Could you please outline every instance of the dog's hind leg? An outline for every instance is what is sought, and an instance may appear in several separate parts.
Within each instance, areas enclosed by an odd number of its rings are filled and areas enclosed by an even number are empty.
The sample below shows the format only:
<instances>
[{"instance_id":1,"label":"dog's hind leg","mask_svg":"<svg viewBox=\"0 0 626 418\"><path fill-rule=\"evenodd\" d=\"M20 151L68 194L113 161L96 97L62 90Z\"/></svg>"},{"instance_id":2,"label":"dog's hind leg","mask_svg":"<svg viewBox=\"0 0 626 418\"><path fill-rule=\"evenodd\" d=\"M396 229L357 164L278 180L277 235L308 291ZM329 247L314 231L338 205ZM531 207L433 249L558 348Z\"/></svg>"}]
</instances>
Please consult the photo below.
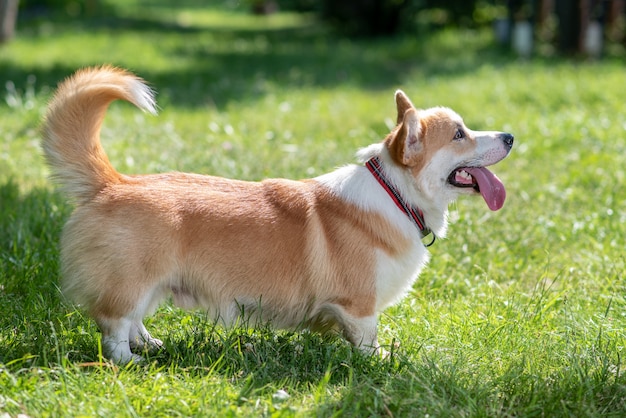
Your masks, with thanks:
<instances>
[{"instance_id":1,"label":"dog's hind leg","mask_svg":"<svg viewBox=\"0 0 626 418\"><path fill-rule=\"evenodd\" d=\"M153 287L150 291L145 292L144 296L136 306L132 314L132 322L129 331L129 341L131 349L138 351L153 351L159 349L163 346L163 342L159 339L152 337L146 328L143 323L143 318L147 315L152 314L164 296L165 293L159 285Z\"/></svg>"},{"instance_id":2,"label":"dog's hind leg","mask_svg":"<svg viewBox=\"0 0 626 418\"><path fill-rule=\"evenodd\" d=\"M115 294L119 298L113 298L110 294L101 299L110 301L105 306L109 308L116 306L117 310L110 309L108 314L94 315L102 334L102 345L105 356L117 363L124 364L130 362L143 362L143 357L132 353L131 349L143 351L157 349L163 346L162 341L152 337L143 324L143 317L154 310L164 295L162 290L158 285L133 295L130 291L120 293L118 288ZM123 306L134 307L129 311L122 308ZM119 302L115 306L112 301Z\"/></svg>"}]
</instances>

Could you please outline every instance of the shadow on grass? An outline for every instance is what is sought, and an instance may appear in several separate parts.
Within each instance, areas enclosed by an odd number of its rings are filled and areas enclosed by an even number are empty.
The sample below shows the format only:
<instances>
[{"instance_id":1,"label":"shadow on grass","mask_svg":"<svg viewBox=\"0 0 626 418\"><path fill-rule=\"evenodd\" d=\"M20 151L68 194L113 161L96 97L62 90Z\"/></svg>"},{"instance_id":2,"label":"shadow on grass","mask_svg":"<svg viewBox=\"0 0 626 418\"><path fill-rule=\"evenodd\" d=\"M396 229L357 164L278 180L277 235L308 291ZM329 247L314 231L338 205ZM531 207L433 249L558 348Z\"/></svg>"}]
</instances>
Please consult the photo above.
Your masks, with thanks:
<instances>
[{"instance_id":1,"label":"shadow on grass","mask_svg":"<svg viewBox=\"0 0 626 418\"><path fill-rule=\"evenodd\" d=\"M521 358L503 371L486 370L485 365L472 363L472 353L457 352L454 356L422 353L420 347L411 347L408 352L401 349L386 360L364 355L339 338L317 334L276 332L268 328L225 331L208 326L201 326L192 331L187 331L182 340L178 334L167 344L167 349L152 359L159 368L174 365L198 376L217 374L241 389L238 395L240 404L272 395L278 386L321 396L315 403L315 416L362 416L365 411L372 416L620 416L626 405L626 381L614 370L616 346L608 346L596 352L594 357L584 358L572 353L568 370L556 370L537 373L528 369L529 359Z\"/></svg>"},{"instance_id":2,"label":"shadow on grass","mask_svg":"<svg viewBox=\"0 0 626 418\"><path fill-rule=\"evenodd\" d=\"M34 189L26 193L22 193L16 183L10 180L0 185L0 327L2 331L0 341L0 363L31 355L46 357L53 349L54 344L48 344L51 331L50 323L63 315L59 291L57 287L58 267L58 238L66 211L59 197L45 189Z\"/></svg>"},{"instance_id":3,"label":"shadow on grass","mask_svg":"<svg viewBox=\"0 0 626 418\"><path fill-rule=\"evenodd\" d=\"M206 25L187 26L146 12L142 17L117 16L112 8L106 16L54 23L77 37L92 32L102 32L111 37L111 45L116 45L115 38L122 35L129 35L150 42L160 42L164 36L172 35L177 41L163 43L163 55L174 63L189 62L182 71L177 64L174 70L154 69L148 61L142 67L133 69L152 84L166 99L176 105L189 107L212 105L221 108L233 101L253 100L279 88L330 88L338 86L352 86L362 89L394 89L412 81L406 78L418 74L424 78L452 76L471 71L487 62L497 65L506 63L508 58L502 55L487 36L471 42L467 37L443 41L436 36L400 36L393 38L370 40L353 40L337 37L313 20L293 26L248 28L240 26ZM57 61L44 68L23 68L14 63L0 60L0 73L3 80L24 80L32 73L40 84L53 86L77 69L63 62L60 56ZM23 22L27 29L22 36L39 36L37 30L28 31L29 22ZM102 63L108 63L106 51L102 51Z\"/></svg>"}]
</instances>

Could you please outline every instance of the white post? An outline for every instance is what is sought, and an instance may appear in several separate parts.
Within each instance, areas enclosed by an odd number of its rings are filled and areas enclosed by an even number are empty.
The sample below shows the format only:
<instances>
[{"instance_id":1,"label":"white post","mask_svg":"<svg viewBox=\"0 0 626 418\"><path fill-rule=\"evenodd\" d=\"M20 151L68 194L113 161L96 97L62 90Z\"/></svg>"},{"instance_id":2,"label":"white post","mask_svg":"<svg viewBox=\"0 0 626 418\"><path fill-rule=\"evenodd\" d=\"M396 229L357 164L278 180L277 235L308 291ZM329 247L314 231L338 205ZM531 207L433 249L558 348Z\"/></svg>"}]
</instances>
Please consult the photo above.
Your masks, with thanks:
<instances>
[{"instance_id":1,"label":"white post","mask_svg":"<svg viewBox=\"0 0 626 418\"><path fill-rule=\"evenodd\" d=\"M514 50L519 56L523 58L527 58L531 55L533 47L533 29L531 23L525 20L515 22L513 30L512 41L512 45Z\"/></svg>"},{"instance_id":2,"label":"white post","mask_svg":"<svg viewBox=\"0 0 626 418\"><path fill-rule=\"evenodd\" d=\"M0 0L0 43L7 42L13 36L15 28L15 23L17 18L18 6L19 0Z\"/></svg>"}]
</instances>

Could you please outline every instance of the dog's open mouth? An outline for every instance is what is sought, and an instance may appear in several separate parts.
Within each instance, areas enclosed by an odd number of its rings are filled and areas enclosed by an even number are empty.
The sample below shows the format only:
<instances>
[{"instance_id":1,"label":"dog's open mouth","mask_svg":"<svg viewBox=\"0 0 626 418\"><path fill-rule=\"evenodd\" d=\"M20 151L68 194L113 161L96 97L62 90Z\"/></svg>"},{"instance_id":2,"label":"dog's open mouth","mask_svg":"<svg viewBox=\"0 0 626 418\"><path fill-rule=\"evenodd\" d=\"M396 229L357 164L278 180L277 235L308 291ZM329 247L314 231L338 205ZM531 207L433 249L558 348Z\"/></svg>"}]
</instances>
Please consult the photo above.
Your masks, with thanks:
<instances>
[{"instance_id":1,"label":"dog's open mouth","mask_svg":"<svg viewBox=\"0 0 626 418\"><path fill-rule=\"evenodd\" d=\"M484 167L460 167L453 171L448 178L448 182L455 187L470 187L481 194L490 209L494 211L499 209L503 206L506 196L506 192L503 184L497 176Z\"/></svg>"}]
</instances>

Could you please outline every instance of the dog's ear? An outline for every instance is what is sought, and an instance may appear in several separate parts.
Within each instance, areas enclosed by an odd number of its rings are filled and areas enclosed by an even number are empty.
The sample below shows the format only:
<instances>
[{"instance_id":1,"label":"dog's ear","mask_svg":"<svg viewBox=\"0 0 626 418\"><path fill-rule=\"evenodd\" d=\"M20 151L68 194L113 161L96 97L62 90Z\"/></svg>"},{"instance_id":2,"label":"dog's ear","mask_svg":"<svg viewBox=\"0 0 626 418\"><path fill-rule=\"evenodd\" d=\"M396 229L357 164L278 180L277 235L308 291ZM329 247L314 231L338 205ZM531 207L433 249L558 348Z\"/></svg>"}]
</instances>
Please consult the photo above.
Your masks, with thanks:
<instances>
[{"instance_id":1,"label":"dog's ear","mask_svg":"<svg viewBox=\"0 0 626 418\"><path fill-rule=\"evenodd\" d=\"M397 124L399 124L403 121L406 111L410 109L415 109L412 103L406 94L401 90L397 90L395 94L395 99L397 107Z\"/></svg>"},{"instance_id":2,"label":"dog's ear","mask_svg":"<svg viewBox=\"0 0 626 418\"><path fill-rule=\"evenodd\" d=\"M387 146L391 156L395 159L397 163L406 166L413 166L418 163L423 149L422 136L422 130L418 112L415 108L409 108L404 114L398 127L387 137L385 142Z\"/></svg>"},{"instance_id":3,"label":"dog's ear","mask_svg":"<svg viewBox=\"0 0 626 418\"><path fill-rule=\"evenodd\" d=\"M398 134L404 136L399 138L403 143L402 164L409 166L413 166L418 160L423 148L421 126L417 111L414 107L406 111L402 123L402 128Z\"/></svg>"}]
</instances>

